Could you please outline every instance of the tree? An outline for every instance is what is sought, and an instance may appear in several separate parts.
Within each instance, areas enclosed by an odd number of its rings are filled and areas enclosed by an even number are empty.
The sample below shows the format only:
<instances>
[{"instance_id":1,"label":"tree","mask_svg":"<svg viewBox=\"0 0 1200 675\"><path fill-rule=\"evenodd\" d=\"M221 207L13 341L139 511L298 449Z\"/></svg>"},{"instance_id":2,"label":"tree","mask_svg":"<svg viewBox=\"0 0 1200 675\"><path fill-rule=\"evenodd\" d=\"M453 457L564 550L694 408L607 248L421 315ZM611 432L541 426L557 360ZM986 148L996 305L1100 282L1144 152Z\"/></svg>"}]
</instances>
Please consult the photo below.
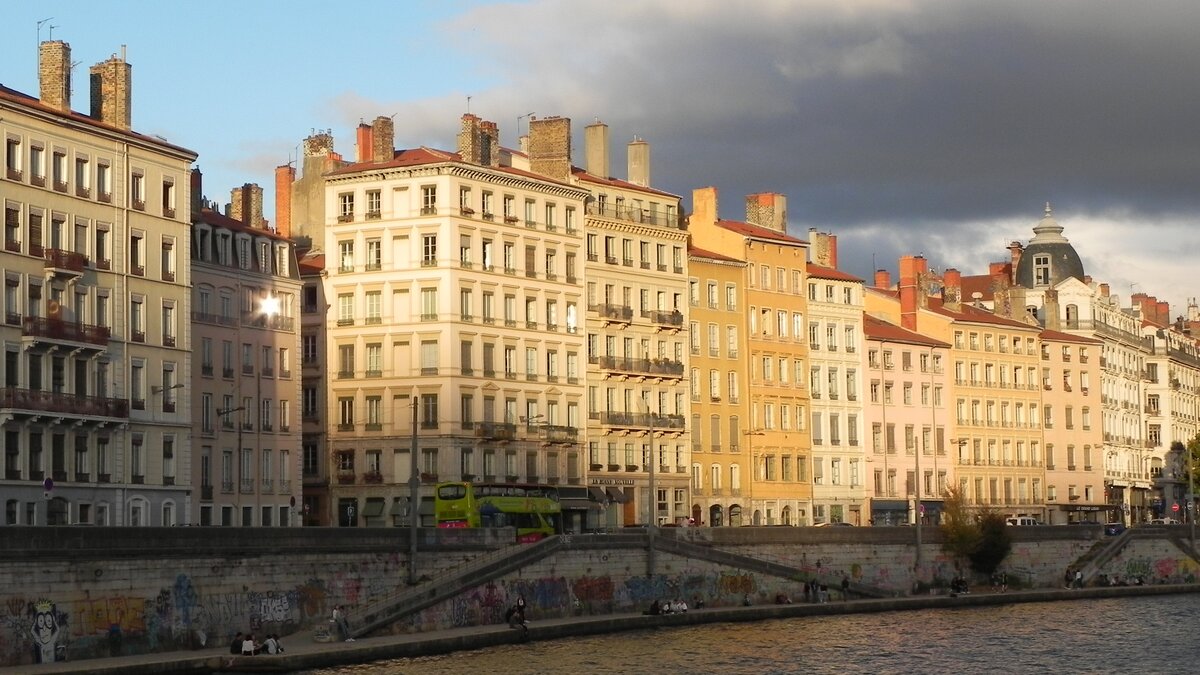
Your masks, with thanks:
<instances>
[{"instance_id":1,"label":"tree","mask_svg":"<svg viewBox=\"0 0 1200 675\"><path fill-rule=\"evenodd\" d=\"M967 562L974 571L987 575L995 571L1011 551L1011 536L1004 515L992 509L975 510L966 505L966 501L958 490L952 489L947 491L944 497L941 530L944 536L943 549L961 562Z\"/></svg>"}]
</instances>

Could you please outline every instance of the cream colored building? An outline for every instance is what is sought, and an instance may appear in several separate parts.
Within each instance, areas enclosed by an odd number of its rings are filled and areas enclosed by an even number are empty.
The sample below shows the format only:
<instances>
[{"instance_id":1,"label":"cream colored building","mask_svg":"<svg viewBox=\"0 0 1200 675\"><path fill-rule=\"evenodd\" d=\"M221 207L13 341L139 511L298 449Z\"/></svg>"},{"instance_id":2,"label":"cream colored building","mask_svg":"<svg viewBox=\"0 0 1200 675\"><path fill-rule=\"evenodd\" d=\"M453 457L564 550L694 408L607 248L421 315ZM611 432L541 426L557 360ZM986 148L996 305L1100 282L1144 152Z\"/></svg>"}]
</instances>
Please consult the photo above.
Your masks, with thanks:
<instances>
[{"instance_id":1,"label":"cream colored building","mask_svg":"<svg viewBox=\"0 0 1200 675\"><path fill-rule=\"evenodd\" d=\"M191 258L193 293L192 329L195 352L190 387L193 409L193 500L198 524L229 526L293 526L301 524L300 439L299 408L300 392L298 303L301 289L293 242L264 225L261 188L252 184L234 190L231 209L226 215L203 204L193 214ZM199 193L198 171L193 178L193 189Z\"/></svg>"},{"instance_id":2,"label":"cream colored building","mask_svg":"<svg viewBox=\"0 0 1200 675\"><path fill-rule=\"evenodd\" d=\"M689 381L691 406L692 486L693 517L700 524L719 527L743 522L742 509L747 506L749 477L752 468L748 452L743 421L748 419L750 399L744 377L745 352L747 343L744 292L746 262L698 248L689 249L689 320L688 331L690 362Z\"/></svg>"},{"instance_id":3,"label":"cream colored building","mask_svg":"<svg viewBox=\"0 0 1200 675\"><path fill-rule=\"evenodd\" d=\"M532 171L562 180L567 169L573 184L587 190L584 275L586 306L588 487L607 496L601 513L605 526L649 523L678 524L693 516L688 477L692 466L689 422L690 406L685 379L689 356L686 351L687 236L680 213L680 197L650 188L650 148L638 139L628 145L628 180L613 178L608 165L608 127L599 121L585 128L586 169L570 168L570 122L563 117L530 121L529 152Z\"/></svg>"},{"instance_id":4,"label":"cream colored building","mask_svg":"<svg viewBox=\"0 0 1200 675\"><path fill-rule=\"evenodd\" d=\"M809 472L811 460L811 437L809 431L809 342L807 314L807 241L786 234L786 198L777 194L750 195L747 199L747 223L719 219L716 189L710 187L693 191L693 211L687 225L695 243L722 255L747 262L742 283L745 295L745 320L748 335L743 365L749 402L749 423L738 429L752 468L746 499L750 509L736 525L806 525L811 523L812 483Z\"/></svg>"},{"instance_id":5,"label":"cream colored building","mask_svg":"<svg viewBox=\"0 0 1200 675\"><path fill-rule=\"evenodd\" d=\"M495 125L464 115L457 154L424 148L395 152L390 117L359 128L357 159L326 174L323 239L316 243L325 255L324 298L324 388L317 393L331 465L327 504L333 523L345 526L398 524L407 517L412 437L415 426L419 480L426 485L453 479L582 485L581 430L583 425L582 228L586 190L511 167L511 157L499 147ZM571 516L580 528L589 507ZM421 521L431 526L431 511L425 509ZM292 211L293 222L313 216Z\"/></svg>"},{"instance_id":6,"label":"cream colored building","mask_svg":"<svg viewBox=\"0 0 1200 675\"><path fill-rule=\"evenodd\" d=\"M0 256L5 278L3 338L6 345L0 419L4 434L5 471L0 482L5 524L177 525L195 521L190 509L190 377L189 170L197 154L155 137L132 132L130 110L131 66L115 56L91 68L91 115L71 110L71 48L63 41L48 41L40 44L40 94L37 98L0 86L0 136L5 144L0 189L5 215L5 244Z\"/></svg>"},{"instance_id":7,"label":"cream colored building","mask_svg":"<svg viewBox=\"0 0 1200 675\"><path fill-rule=\"evenodd\" d=\"M863 440L863 301L863 280L837 269L836 236L809 231L809 253L817 262L807 264L808 330L809 334L812 464L813 501L812 520L814 524L846 522L855 525L866 525L869 519L867 460Z\"/></svg>"}]
</instances>

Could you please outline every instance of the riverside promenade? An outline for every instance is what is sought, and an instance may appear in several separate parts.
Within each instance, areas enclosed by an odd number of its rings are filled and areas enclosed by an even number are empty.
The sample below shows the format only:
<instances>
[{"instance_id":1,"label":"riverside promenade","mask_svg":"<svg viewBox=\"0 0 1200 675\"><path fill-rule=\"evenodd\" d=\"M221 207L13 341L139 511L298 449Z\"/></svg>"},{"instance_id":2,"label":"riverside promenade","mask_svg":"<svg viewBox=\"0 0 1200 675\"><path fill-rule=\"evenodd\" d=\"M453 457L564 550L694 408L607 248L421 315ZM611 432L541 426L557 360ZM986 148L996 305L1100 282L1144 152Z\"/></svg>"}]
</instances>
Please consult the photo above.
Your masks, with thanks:
<instances>
[{"instance_id":1,"label":"riverside promenade","mask_svg":"<svg viewBox=\"0 0 1200 675\"><path fill-rule=\"evenodd\" d=\"M956 596L934 595L881 599L835 600L822 604L762 604L745 607L723 607L692 610L683 614L653 616L631 613L575 617L529 622L527 632L504 625L476 626L421 633L358 638L355 642L314 642L311 629L284 637L285 655L231 656L227 644L201 650L159 653L15 667L4 673L86 673L100 675L133 675L165 673L286 672L356 664L389 659L435 655L508 644L634 630L724 622L739 622L786 618L938 608L982 607L1017 603L1063 601L1200 592L1200 584L1165 584L1161 585L1013 591L1003 593L979 592Z\"/></svg>"}]
</instances>

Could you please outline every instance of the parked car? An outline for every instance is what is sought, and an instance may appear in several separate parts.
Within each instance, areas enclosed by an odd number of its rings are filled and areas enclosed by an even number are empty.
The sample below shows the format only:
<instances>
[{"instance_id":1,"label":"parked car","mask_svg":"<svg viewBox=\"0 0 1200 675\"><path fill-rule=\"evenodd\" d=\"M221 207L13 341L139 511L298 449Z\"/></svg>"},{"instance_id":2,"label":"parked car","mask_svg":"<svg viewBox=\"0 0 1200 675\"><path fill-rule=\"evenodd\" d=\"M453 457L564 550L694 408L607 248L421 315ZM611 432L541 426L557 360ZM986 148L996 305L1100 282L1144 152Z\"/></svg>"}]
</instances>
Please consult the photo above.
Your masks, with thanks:
<instances>
[{"instance_id":1,"label":"parked car","mask_svg":"<svg viewBox=\"0 0 1200 675\"><path fill-rule=\"evenodd\" d=\"M815 527L852 527L853 524L846 522L822 522L816 524Z\"/></svg>"},{"instance_id":2,"label":"parked car","mask_svg":"<svg viewBox=\"0 0 1200 675\"><path fill-rule=\"evenodd\" d=\"M1151 520L1149 524L1156 525L1176 525L1181 524L1179 520L1172 518L1157 518Z\"/></svg>"},{"instance_id":3,"label":"parked car","mask_svg":"<svg viewBox=\"0 0 1200 675\"><path fill-rule=\"evenodd\" d=\"M1111 522L1105 524L1104 530L1106 535L1113 536L1122 534L1125 531L1126 527L1122 522Z\"/></svg>"},{"instance_id":4,"label":"parked car","mask_svg":"<svg viewBox=\"0 0 1200 675\"><path fill-rule=\"evenodd\" d=\"M1033 526L1042 524L1038 520L1032 517L1010 517L1006 519L1006 524L1010 526Z\"/></svg>"}]
</instances>

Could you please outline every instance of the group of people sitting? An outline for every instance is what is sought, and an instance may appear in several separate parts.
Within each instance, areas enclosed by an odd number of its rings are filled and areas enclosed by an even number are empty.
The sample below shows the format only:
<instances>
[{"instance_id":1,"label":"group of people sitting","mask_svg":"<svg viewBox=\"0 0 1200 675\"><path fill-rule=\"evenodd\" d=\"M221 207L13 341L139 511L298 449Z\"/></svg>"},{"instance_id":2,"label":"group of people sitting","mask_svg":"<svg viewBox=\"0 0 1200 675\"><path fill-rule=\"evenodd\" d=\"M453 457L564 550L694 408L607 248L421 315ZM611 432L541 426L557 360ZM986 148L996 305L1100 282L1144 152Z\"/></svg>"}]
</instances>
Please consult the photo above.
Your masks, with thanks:
<instances>
[{"instance_id":1,"label":"group of people sitting","mask_svg":"<svg viewBox=\"0 0 1200 675\"><path fill-rule=\"evenodd\" d=\"M233 655L251 656L263 653L270 654L281 654L284 650L276 634L268 634L263 642L258 642L252 633L245 634L238 632L231 643L229 652Z\"/></svg>"},{"instance_id":2,"label":"group of people sitting","mask_svg":"<svg viewBox=\"0 0 1200 675\"><path fill-rule=\"evenodd\" d=\"M688 608L687 602L681 599L669 600L662 600L656 599L645 614L654 615L687 613Z\"/></svg>"}]
</instances>

